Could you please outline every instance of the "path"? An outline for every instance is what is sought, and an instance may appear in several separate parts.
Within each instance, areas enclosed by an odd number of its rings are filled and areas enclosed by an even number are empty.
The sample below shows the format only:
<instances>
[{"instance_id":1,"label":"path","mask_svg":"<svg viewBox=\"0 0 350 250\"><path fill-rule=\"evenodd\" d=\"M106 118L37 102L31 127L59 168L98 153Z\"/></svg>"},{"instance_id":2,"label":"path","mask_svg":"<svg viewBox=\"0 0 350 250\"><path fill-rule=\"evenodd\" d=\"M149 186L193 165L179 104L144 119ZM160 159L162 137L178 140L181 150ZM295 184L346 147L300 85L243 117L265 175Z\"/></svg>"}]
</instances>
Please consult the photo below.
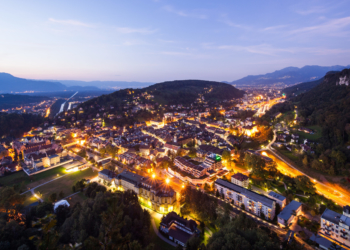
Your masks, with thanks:
<instances>
[{"instance_id":1,"label":"path","mask_svg":"<svg viewBox=\"0 0 350 250\"><path fill-rule=\"evenodd\" d=\"M146 207L141 205L142 208L148 210L151 216L151 220L152 226L154 230L154 231L157 235L160 238L167 243L175 247L177 247L177 244L171 241L162 235L159 231L156 225L153 217L156 216L161 217L162 215Z\"/></svg>"},{"instance_id":2,"label":"path","mask_svg":"<svg viewBox=\"0 0 350 250\"><path fill-rule=\"evenodd\" d=\"M167 243L173 246L173 247L177 247L177 244L173 242L166 238L161 234L156 226L154 219L152 218L151 220L152 226L155 232L159 238L160 238Z\"/></svg>"},{"instance_id":3,"label":"path","mask_svg":"<svg viewBox=\"0 0 350 250\"><path fill-rule=\"evenodd\" d=\"M22 193L19 195L22 195L28 192L32 192L33 194L34 189L35 189L51 182L61 178L69 174L70 173L66 174L51 180L41 184L37 186Z\"/></svg>"}]
</instances>

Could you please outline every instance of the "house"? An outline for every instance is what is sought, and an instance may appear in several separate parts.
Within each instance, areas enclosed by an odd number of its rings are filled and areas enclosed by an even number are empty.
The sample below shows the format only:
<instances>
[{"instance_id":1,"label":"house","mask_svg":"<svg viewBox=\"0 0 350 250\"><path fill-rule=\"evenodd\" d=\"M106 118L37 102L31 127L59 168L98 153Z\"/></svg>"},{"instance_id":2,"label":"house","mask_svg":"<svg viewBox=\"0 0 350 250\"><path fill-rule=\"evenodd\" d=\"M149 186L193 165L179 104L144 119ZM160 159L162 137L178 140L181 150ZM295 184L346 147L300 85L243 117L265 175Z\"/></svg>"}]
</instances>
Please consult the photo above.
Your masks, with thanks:
<instances>
[{"instance_id":1,"label":"house","mask_svg":"<svg viewBox=\"0 0 350 250\"><path fill-rule=\"evenodd\" d=\"M170 212L162 220L159 227L160 232L161 232L166 235L169 239L177 244L182 246L185 247L186 243L190 238L199 234L200 232L197 228L197 223L193 220L192 219L188 220L180 216L176 213L174 212Z\"/></svg>"},{"instance_id":2,"label":"house","mask_svg":"<svg viewBox=\"0 0 350 250\"><path fill-rule=\"evenodd\" d=\"M156 180L152 178L142 176L128 171L124 171L116 176L114 180L115 185L117 189L123 191L127 190L131 190L135 192L138 196L140 202L152 209L158 212L163 213L167 213L173 211L176 204L176 193L169 185L162 182L163 181Z\"/></svg>"},{"instance_id":3,"label":"house","mask_svg":"<svg viewBox=\"0 0 350 250\"><path fill-rule=\"evenodd\" d=\"M283 209L285 207L286 203L286 197L282 196L282 195L277 193L273 191L271 191L268 193L268 197L275 200L277 205L278 204L279 204L281 209Z\"/></svg>"},{"instance_id":4,"label":"house","mask_svg":"<svg viewBox=\"0 0 350 250\"><path fill-rule=\"evenodd\" d=\"M329 238L331 238L345 245L350 247L350 206L348 205L343 207L343 214L340 214L331 210L327 208L324 212L321 217L321 225L320 234L322 234Z\"/></svg>"},{"instance_id":5,"label":"house","mask_svg":"<svg viewBox=\"0 0 350 250\"><path fill-rule=\"evenodd\" d=\"M231 176L231 182L236 185L246 188L248 188L249 182L249 177L241 173L237 173Z\"/></svg>"},{"instance_id":6,"label":"house","mask_svg":"<svg viewBox=\"0 0 350 250\"><path fill-rule=\"evenodd\" d=\"M246 210L260 217L263 214L267 219L272 220L275 215L275 201L265 196L237 185L225 180L221 179L217 179L214 183L215 190L219 192L225 199L231 202L235 205L241 207Z\"/></svg>"},{"instance_id":7,"label":"house","mask_svg":"<svg viewBox=\"0 0 350 250\"><path fill-rule=\"evenodd\" d=\"M301 203L294 200L293 200L282 210L278 216L278 222L281 227L284 227L290 224L296 215L297 217L301 211L302 207L302 205Z\"/></svg>"},{"instance_id":8,"label":"house","mask_svg":"<svg viewBox=\"0 0 350 250\"><path fill-rule=\"evenodd\" d=\"M173 153L177 153L180 148L181 148L180 146L168 143L167 142L164 146L164 148L167 154L168 150L169 151Z\"/></svg>"}]
</instances>

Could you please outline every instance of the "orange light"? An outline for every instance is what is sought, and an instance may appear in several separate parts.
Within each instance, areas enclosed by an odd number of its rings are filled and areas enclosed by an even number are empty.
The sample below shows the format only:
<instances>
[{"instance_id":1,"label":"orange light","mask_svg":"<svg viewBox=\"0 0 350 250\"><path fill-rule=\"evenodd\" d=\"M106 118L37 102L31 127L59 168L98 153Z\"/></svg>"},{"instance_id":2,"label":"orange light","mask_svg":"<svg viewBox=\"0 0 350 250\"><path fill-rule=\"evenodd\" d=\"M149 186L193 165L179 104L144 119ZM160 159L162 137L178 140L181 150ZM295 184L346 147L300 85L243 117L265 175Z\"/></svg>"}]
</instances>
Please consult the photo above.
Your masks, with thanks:
<instances>
[{"instance_id":1,"label":"orange light","mask_svg":"<svg viewBox=\"0 0 350 250\"><path fill-rule=\"evenodd\" d=\"M167 177L166 182L166 184L169 184L170 181Z\"/></svg>"},{"instance_id":2,"label":"orange light","mask_svg":"<svg viewBox=\"0 0 350 250\"><path fill-rule=\"evenodd\" d=\"M266 152L262 152L261 155L266 156L268 156Z\"/></svg>"},{"instance_id":3,"label":"orange light","mask_svg":"<svg viewBox=\"0 0 350 250\"><path fill-rule=\"evenodd\" d=\"M154 179L155 178L155 174L152 174L152 178Z\"/></svg>"}]
</instances>

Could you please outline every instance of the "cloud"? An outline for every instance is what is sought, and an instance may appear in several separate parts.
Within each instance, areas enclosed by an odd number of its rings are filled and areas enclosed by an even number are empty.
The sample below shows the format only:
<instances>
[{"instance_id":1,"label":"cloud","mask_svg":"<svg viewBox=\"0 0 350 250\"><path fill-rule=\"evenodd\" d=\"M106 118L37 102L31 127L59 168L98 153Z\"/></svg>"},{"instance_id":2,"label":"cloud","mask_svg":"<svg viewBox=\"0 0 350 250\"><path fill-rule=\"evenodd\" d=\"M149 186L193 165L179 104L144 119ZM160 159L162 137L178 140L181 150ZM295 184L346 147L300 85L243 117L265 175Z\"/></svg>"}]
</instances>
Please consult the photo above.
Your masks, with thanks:
<instances>
[{"instance_id":1,"label":"cloud","mask_svg":"<svg viewBox=\"0 0 350 250\"><path fill-rule=\"evenodd\" d=\"M242 29L250 29L250 27L248 27L248 26L236 23L230 20L226 15L222 15L222 17L219 21L231 27Z\"/></svg>"},{"instance_id":2,"label":"cloud","mask_svg":"<svg viewBox=\"0 0 350 250\"><path fill-rule=\"evenodd\" d=\"M328 11L329 9L329 7L325 8L327 7L319 6L315 6L309 9L303 10L298 10L295 12L301 15L305 15L314 14L324 13Z\"/></svg>"},{"instance_id":3,"label":"cloud","mask_svg":"<svg viewBox=\"0 0 350 250\"><path fill-rule=\"evenodd\" d=\"M95 26L93 25L76 20L60 20L52 18L49 18L49 21L53 23L56 23L66 25L74 26L87 27L91 28Z\"/></svg>"},{"instance_id":4,"label":"cloud","mask_svg":"<svg viewBox=\"0 0 350 250\"><path fill-rule=\"evenodd\" d=\"M304 34L322 34L326 36L328 35L338 36L342 36L347 35L350 33L347 31L342 31L342 29L350 25L350 16L342 18L334 19L333 19L323 23L323 24L305 27L289 31L289 35Z\"/></svg>"},{"instance_id":5,"label":"cloud","mask_svg":"<svg viewBox=\"0 0 350 250\"><path fill-rule=\"evenodd\" d=\"M264 55L275 56L279 53L283 52L292 53L296 53L295 49L289 48L280 48L274 47L268 44L253 45L249 46L233 45L219 45L215 46L208 44L202 44L202 47L208 49L230 50L235 51L243 51L248 52L254 54L259 54Z\"/></svg>"},{"instance_id":6,"label":"cloud","mask_svg":"<svg viewBox=\"0 0 350 250\"><path fill-rule=\"evenodd\" d=\"M143 34L151 34L156 32L157 31L156 29L142 28L138 28L122 27L117 27L116 30L118 32L126 34L136 33Z\"/></svg>"},{"instance_id":7,"label":"cloud","mask_svg":"<svg viewBox=\"0 0 350 250\"><path fill-rule=\"evenodd\" d=\"M173 13L180 16L185 17L189 17L201 19L206 19L207 17L207 16L203 14L193 13L185 12L187 11L178 10L169 5L165 6L163 6L163 9L171 13Z\"/></svg>"},{"instance_id":8,"label":"cloud","mask_svg":"<svg viewBox=\"0 0 350 250\"><path fill-rule=\"evenodd\" d=\"M279 29L284 28L287 26L285 25L278 25L276 26L272 26L261 29L261 31L274 31Z\"/></svg>"}]
</instances>

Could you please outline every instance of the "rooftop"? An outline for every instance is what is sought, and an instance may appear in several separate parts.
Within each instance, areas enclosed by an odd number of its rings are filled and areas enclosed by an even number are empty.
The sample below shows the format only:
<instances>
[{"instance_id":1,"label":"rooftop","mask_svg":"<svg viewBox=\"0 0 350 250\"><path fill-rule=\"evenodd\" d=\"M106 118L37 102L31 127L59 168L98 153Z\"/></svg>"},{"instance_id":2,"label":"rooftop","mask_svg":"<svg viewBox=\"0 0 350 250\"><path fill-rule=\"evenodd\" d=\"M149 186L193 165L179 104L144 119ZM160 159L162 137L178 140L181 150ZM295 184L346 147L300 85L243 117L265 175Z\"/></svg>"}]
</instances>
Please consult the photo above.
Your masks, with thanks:
<instances>
[{"instance_id":1,"label":"rooftop","mask_svg":"<svg viewBox=\"0 0 350 250\"><path fill-rule=\"evenodd\" d=\"M283 220L288 221L292 215L294 210L295 211L299 209L298 208L302 205L301 203L294 200L293 200L282 210L278 216L280 218L285 219Z\"/></svg>"}]
</instances>

